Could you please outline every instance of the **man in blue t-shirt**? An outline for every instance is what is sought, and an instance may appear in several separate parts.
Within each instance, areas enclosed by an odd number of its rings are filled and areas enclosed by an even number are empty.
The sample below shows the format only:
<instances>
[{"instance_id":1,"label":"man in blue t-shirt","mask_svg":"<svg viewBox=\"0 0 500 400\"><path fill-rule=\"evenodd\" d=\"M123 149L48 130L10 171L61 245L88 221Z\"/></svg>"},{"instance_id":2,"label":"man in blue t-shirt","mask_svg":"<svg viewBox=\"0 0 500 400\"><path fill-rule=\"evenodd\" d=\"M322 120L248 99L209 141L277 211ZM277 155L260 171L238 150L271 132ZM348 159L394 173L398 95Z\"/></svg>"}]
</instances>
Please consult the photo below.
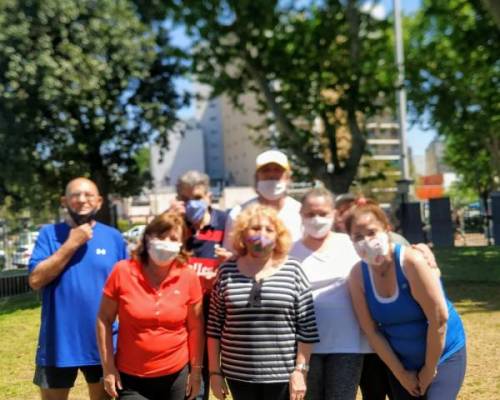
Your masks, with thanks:
<instances>
[{"instance_id":1,"label":"man in blue t-shirt","mask_svg":"<svg viewBox=\"0 0 500 400\"><path fill-rule=\"evenodd\" d=\"M42 400L66 400L73 385L79 369L83 372L89 387L90 400L99 400L108 398L102 384L102 372L96 340L96 318L104 284L115 263L127 257L126 245L120 232L115 229L95 221L94 217L103 202L95 183L88 179L80 177L69 182L61 202L69 214L65 223L46 225L40 231L29 265L29 284L35 290L41 289L42 305L40 333L36 357L36 368L33 382L40 387Z\"/></svg>"},{"instance_id":2,"label":"man in blue t-shirt","mask_svg":"<svg viewBox=\"0 0 500 400\"><path fill-rule=\"evenodd\" d=\"M188 250L192 252L189 261L190 266L195 269L200 279L204 294L204 308L205 320L207 317L210 294L216 274L216 270L222 259L228 258L227 252L221 246L224 239L224 230L226 222L226 212L211 207L211 196L209 184L209 176L194 169L183 174L177 181L177 200L171 203L170 210L182 213L191 232L187 242ZM207 400L209 396L208 384L209 380L207 368L208 364L205 350L205 359L202 374L203 381L202 392L197 399Z\"/></svg>"}]
</instances>

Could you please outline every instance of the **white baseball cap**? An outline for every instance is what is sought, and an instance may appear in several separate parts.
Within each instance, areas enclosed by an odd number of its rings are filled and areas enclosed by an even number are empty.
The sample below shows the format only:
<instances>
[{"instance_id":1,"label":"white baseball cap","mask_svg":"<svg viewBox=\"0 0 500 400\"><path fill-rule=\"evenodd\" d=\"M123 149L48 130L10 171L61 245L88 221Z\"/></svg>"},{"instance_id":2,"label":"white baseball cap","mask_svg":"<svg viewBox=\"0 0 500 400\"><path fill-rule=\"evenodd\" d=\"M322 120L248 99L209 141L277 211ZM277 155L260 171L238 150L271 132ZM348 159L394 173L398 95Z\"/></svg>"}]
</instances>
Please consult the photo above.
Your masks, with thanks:
<instances>
[{"instance_id":1,"label":"white baseball cap","mask_svg":"<svg viewBox=\"0 0 500 400\"><path fill-rule=\"evenodd\" d=\"M276 150L267 150L257 156L256 161L256 171L265 165L273 163L281 166L286 170L290 170L290 165L287 156L283 152Z\"/></svg>"}]
</instances>

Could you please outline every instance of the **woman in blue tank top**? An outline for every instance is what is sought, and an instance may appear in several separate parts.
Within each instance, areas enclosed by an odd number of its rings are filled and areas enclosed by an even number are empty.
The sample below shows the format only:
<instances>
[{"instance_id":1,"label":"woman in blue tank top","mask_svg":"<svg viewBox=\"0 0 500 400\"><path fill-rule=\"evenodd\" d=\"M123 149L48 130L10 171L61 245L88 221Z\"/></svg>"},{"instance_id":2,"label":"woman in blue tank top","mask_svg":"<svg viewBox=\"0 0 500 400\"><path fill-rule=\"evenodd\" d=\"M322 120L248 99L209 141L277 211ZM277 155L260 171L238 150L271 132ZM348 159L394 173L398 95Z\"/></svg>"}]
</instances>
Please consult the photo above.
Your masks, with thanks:
<instances>
[{"instance_id":1,"label":"woman in blue tank top","mask_svg":"<svg viewBox=\"0 0 500 400\"><path fill-rule=\"evenodd\" d=\"M465 336L461 320L453 306L446 297L437 273L429 268L421 253L410 248L391 243L388 234L390 226L385 213L375 202L369 201L355 208L346 222L347 229L362 261L352 270L349 282L352 301L358 320L372 347L391 371L391 386L395 400L405 399L452 400L456 398L464 379L466 362Z\"/></svg>"}]
</instances>

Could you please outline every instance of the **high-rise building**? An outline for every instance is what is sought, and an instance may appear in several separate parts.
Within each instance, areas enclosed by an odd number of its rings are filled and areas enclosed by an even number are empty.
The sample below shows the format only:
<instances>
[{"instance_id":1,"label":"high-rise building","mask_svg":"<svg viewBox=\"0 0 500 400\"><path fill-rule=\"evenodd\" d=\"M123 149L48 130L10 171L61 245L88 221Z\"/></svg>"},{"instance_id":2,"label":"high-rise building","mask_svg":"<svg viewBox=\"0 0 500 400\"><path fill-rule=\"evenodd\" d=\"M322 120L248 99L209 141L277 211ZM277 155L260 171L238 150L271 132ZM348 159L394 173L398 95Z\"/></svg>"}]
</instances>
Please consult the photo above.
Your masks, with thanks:
<instances>
[{"instance_id":1,"label":"high-rise building","mask_svg":"<svg viewBox=\"0 0 500 400\"><path fill-rule=\"evenodd\" d=\"M265 149L255 143L260 134L265 135L268 131L257 131L253 128L263 123L263 117L257 113L255 97L252 93L243 94L240 98L242 109L235 108L227 96L223 95L215 98L209 98L209 88L203 85L196 85L196 93L198 97L196 105L196 117L199 122L205 141L205 158L206 172L214 182L222 180L228 185L243 186L252 186L254 181L255 163L256 156Z\"/></svg>"},{"instance_id":2,"label":"high-rise building","mask_svg":"<svg viewBox=\"0 0 500 400\"><path fill-rule=\"evenodd\" d=\"M188 121L178 123L169 135L169 146L168 150L163 150L157 145L151 146L150 165L150 169L153 180L153 188L156 193L168 190L174 187L180 175L189 170L193 170L205 171L205 164L203 140L203 134L196 120L192 119Z\"/></svg>"},{"instance_id":3,"label":"high-rise building","mask_svg":"<svg viewBox=\"0 0 500 400\"><path fill-rule=\"evenodd\" d=\"M198 84L194 88L197 96L195 111L195 117L203 134L204 142L204 170L210 177L213 184L222 183L226 177L225 170L222 119L222 107L220 98L210 98L210 88L204 85Z\"/></svg>"},{"instance_id":4,"label":"high-rise building","mask_svg":"<svg viewBox=\"0 0 500 400\"><path fill-rule=\"evenodd\" d=\"M401 172L400 165L401 161L399 131L399 124L386 115L372 120L367 123L367 146L368 154L363 157L358 175L360 182L361 189L364 195L376 199L381 205L388 206L392 203L397 193L397 182L401 177Z\"/></svg>"}]
</instances>

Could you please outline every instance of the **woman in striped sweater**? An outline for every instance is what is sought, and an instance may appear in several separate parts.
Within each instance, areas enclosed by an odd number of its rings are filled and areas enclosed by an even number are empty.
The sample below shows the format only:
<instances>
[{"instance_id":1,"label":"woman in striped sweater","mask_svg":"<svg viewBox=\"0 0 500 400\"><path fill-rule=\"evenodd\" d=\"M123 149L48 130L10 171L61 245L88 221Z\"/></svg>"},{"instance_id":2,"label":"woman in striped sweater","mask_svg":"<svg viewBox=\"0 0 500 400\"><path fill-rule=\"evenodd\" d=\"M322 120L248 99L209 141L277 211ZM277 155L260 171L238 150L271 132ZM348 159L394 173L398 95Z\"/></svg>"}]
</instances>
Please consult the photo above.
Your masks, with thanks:
<instances>
[{"instance_id":1,"label":"woman in striped sweater","mask_svg":"<svg viewBox=\"0 0 500 400\"><path fill-rule=\"evenodd\" d=\"M229 394L223 378L226 378L234 400L258 399L287 400L300 400L304 398L306 387L306 377L312 344L319 340L309 283L297 261L288 259L287 255L291 244L290 235L274 209L259 205L245 209L237 218L232 238L234 248L238 256L236 261L230 261L220 266L212 294L207 327L209 364L212 391L219 400Z\"/></svg>"}]
</instances>

